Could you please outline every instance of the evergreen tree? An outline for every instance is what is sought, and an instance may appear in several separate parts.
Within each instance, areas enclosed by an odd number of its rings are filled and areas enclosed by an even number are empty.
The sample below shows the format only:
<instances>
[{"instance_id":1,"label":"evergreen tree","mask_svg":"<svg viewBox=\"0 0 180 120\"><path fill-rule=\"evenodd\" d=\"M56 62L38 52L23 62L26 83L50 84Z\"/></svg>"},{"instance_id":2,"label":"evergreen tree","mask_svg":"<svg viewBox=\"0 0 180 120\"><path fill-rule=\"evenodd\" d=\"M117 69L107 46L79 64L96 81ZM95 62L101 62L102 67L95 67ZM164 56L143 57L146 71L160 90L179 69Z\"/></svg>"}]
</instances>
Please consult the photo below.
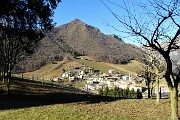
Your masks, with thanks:
<instances>
[{"instance_id":1,"label":"evergreen tree","mask_svg":"<svg viewBox=\"0 0 180 120\"><path fill-rule=\"evenodd\" d=\"M38 43L44 36L44 35L43 31L51 29L54 25L52 18L54 13L53 11L61 0L1 0L0 3L0 58L1 62L0 67L3 74L3 78L6 79L7 83L8 92L9 94L10 81L11 77L11 73L14 67L14 65L24 58L25 55L33 53L33 50Z\"/></svg>"},{"instance_id":2,"label":"evergreen tree","mask_svg":"<svg viewBox=\"0 0 180 120\"><path fill-rule=\"evenodd\" d=\"M109 92L109 89L107 85L104 90L104 95L107 96L108 96Z\"/></svg>"},{"instance_id":3,"label":"evergreen tree","mask_svg":"<svg viewBox=\"0 0 180 120\"><path fill-rule=\"evenodd\" d=\"M119 89L119 87L115 86L113 90L113 96L116 97L117 97Z\"/></svg>"},{"instance_id":4,"label":"evergreen tree","mask_svg":"<svg viewBox=\"0 0 180 120\"><path fill-rule=\"evenodd\" d=\"M119 98L123 98L123 89L121 88L119 88L118 93Z\"/></svg>"},{"instance_id":5,"label":"evergreen tree","mask_svg":"<svg viewBox=\"0 0 180 120\"><path fill-rule=\"evenodd\" d=\"M100 87L98 90L98 94L102 96L103 96L103 91Z\"/></svg>"},{"instance_id":6,"label":"evergreen tree","mask_svg":"<svg viewBox=\"0 0 180 120\"><path fill-rule=\"evenodd\" d=\"M137 89L137 99L141 99L142 98L142 94L140 90L141 89Z\"/></svg>"},{"instance_id":7,"label":"evergreen tree","mask_svg":"<svg viewBox=\"0 0 180 120\"><path fill-rule=\"evenodd\" d=\"M130 92L131 96L131 98L135 99L136 97L136 93L133 87Z\"/></svg>"},{"instance_id":8,"label":"evergreen tree","mask_svg":"<svg viewBox=\"0 0 180 120\"><path fill-rule=\"evenodd\" d=\"M127 87L128 88L124 89L123 96L124 98L128 98L129 96L129 88Z\"/></svg>"}]
</instances>

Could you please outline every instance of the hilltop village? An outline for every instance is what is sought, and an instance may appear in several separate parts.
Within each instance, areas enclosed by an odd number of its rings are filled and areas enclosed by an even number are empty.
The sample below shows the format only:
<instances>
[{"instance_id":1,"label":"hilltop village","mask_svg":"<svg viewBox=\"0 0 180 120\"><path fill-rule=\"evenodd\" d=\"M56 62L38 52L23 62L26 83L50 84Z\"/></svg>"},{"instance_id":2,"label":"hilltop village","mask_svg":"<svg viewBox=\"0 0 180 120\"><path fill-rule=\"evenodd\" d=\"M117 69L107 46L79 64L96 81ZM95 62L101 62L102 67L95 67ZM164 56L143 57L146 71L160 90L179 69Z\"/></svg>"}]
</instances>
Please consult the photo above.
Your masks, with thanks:
<instances>
[{"instance_id":1,"label":"hilltop village","mask_svg":"<svg viewBox=\"0 0 180 120\"><path fill-rule=\"evenodd\" d=\"M99 70L85 65L79 66L73 66L73 65L66 69L63 69L63 72L61 73L59 78L55 78L52 80L57 81L65 80L71 83L72 82L79 81L83 81L84 83L83 87L79 88L81 89L88 92L96 94L98 94L98 90L100 89L104 90L107 86L109 89L113 89L116 87L123 89L127 89L141 92L144 98L148 97L147 96L147 89L145 86L146 82L145 78L138 76L134 76L129 73L130 74L124 74L121 72L114 69L110 69L106 72L108 73L104 73ZM160 86L162 96L169 97L169 90L167 86ZM157 88L155 86L154 91L154 95L156 94L156 90Z\"/></svg>"},{"instance_id":2,"label":"hilltop village","mask_svg":"<svg viewBox=\"0 0 180 120\"><path fill-rule=\"evenodd\" d=\"M108 70L108 73L103 73L99 70L97 70L93 68L83 65L84 66L78 67L72 66L68 69L67 70L63 70L63 72L60 77L60 80L64 80L65 79L71 82L78 80L85 80L86 82L85 86L81 89L83 89L89 92L95 93L99 92L97 91L99 88L103 88L108 87L109 89L113 89L115 86L124 89L128 88L131 89L129 90L134 89L134 91L137 91L139 89L142 93L142 88L143 88L140 83L144 82L143 81L143 78L139 78L141 77L135 79L131 74L125 75L113 69ZM56 78L55 82L57 80Z\"/></svg>"}]
</instances>

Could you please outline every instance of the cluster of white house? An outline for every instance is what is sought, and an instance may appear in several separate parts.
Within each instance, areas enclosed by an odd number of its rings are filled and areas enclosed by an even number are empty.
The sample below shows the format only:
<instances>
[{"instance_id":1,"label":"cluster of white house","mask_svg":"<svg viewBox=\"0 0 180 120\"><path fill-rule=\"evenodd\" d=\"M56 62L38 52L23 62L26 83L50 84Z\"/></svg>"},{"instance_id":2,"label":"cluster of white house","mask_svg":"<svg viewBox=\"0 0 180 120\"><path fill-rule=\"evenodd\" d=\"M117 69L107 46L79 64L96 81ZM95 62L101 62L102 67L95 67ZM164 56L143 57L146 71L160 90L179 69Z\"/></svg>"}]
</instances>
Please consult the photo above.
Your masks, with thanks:
<instances>
[{"instance_id":1,"label":"cluster of white house","mask_svg":"<svg viewBox=\"0 0 180 120\"><path fill-rule=\"evenodd\" d=\"M117 76L112 76L110 77L95 77L89 78L87 81L86 79L87 83L84 88L85 89L89 90L87 91L91 91L95 93L96 93L99 88L104 89L102 88L109 87L107 88L112 89L116 86L123 89L129 88L130 90L134 89L134 91L137 91L138 88L142 93L142 86L140 84L136 84L134 80L132 80L132 77L128 76L119 77Z\"/></svg>"},{"instance_id":2,"label":"cluster of white house","mask_svg":"<svg viewBox=\"0 0 180 120\"><path fill-rule=\"evenodd\" d=\"M98 89L101 88L101 89L107 87L110 89L115 87L116 86L120 88L125 89L128 87L130 90L133 89L134 89L136 92L138 88L141 92L142 90L142 86L140 84L136 84L131 75L130 74L126 76L116 72L115 70L110 70L109 69L108 74L104 73L102 73L98 70L93 70L95 69L86 66L82 67L76 68L72 71L64 71L61 75L62 78L65 78L69 80L70 81L72 81L76 79L82 79L86 80L86 85L82 88L90 92L97 93Z\"/></svg>"},{"instance_id":3,"label":"cluster of white house","mask_svg":"<svg viewBox=\"0 0 180 120\"><path fill-rule=\"evenodd\" d=\"M109 70L107 74L106 73L102 73L98 70L96 70L92 68L85 66L81 66L83 67L77 67L72 69L66 70L61 74L61 78L63 79L67 79L70 81L72 81L82 79L86 81L85 87L81 88L89 92L96 93L97 93L99 88L102 89L103 89L106 87L110 88L108 89L112 89L116 86L123 89L129 88L130 90L134 89L134 91L137 91L138 89L142 92L144 92L144 87L137 83L130 74L128 75L124 75L115 71L116 70ZM162 85L164 86L160 86L161 90L161 95L169 96L169 92L170 93L168 88L167 85ZM158 93L156 91L155 89L155 94ZM139 78L137 79L141 79L143 78ZM146 94L147 90L146 92L143 94ZM158 88L154 88L156 89Z\"/></svg>"}]
</instances>

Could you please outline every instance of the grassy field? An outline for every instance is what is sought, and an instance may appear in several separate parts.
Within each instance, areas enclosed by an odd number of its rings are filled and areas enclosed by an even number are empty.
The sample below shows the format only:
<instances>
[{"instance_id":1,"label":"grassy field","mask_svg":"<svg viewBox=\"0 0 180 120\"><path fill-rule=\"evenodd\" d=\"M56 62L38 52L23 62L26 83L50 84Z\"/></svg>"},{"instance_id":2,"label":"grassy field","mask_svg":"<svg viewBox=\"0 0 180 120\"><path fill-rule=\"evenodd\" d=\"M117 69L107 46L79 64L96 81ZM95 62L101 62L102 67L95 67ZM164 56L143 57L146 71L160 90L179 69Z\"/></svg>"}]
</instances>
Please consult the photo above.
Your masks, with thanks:
<instances>
[{"instance_id":1,"label":"grassy field","mask_svg":"<svg viewBox=\"0 0 180 120\"><path fill-rule=\"evenodd\" d=\"M24 80L15 78L12 82L11 89L11 95L6 95L4 91L6 87L0 81L0 120L164 120L168 119L170 114L169 99L164 99L160 100L160 104L157 106L155 99L122 99L108 98L95 95L91 95L78 89L71 87L48 83L44 82L44 83L38 81Z\"/></svg>"},{"instance_id":2,"label":"grassy field","mask_svg":"<svg viewBox=\"0 0 180 120\"><path fill-rule=\"evenodd\" d=\"M58 78L62 72L63 69L66 69L70 67L68 66L79 66L80 64L76 62L72 61L66 61L68 62L61 61L59 62L56 63L58 64L54 64L52 63L42 67L38 70L32 72L28 72L24 74L24 77L31 78L34 76L36 80L37 78L37 77L45 79L56 78Z\"/></svg>"},{"instance_id":3,"label":"grassy field","mask_svg":"<svg viewBox=\"0 0 180 120\"><path fill-rule=\"evenodd\" d=\"M103 62L99 62L87 60L83 59L84 60L79 60L80 63L93 68L99 70L104 73L108 73L108 70L112 69L119 70L115 68L108 65Z\"/></svg>"},{"instance_id":4,"label":"grassy field","mask_svg":"<svg viewBox=\"0 0 180 120\"><path fill-rule=\"evenodd\" d=\"M141 63L137 61L133 60L128 64L123 65L121 64L117 64L105 63L105 64L110 66L120 71L125 74L129 74L129 73L134 76L136 76L138 72L139 73L141 70L142 72L144 68L144 64Z\"/></svg>"},{"instance_id":5,"label":"grassy field","mask_svg":"<svg viewBox=\"0 0 180 120\"><path fill-rule=\"evenodd\" d=\"M137 61L133 60L128 64L124 64L124 65L108 63L102 62L98 62L89 57L85 56L81 57L84 58L77 61L77 62L81 63L99 70L102 72L107 73L109 69L116 69L114 70L119 71L125 74L129 74L129 73L135 76L138 72L142 71L144 67L144 64Z\"/></svg>"},{"instance_id":6,"label":"grassy field","mask_svg":"<svg viewBox=\"0 0 180 120\"><path fill-rule=\"evenodd\" d=\"M170 114L169 99L165 99L161 100L159 106L154 99L125 99L103 98L105 97L91 95L76 88L64 85L58 84L53 84L39 81L26 80L18 79L11 82L11 95L9 96L5 94L4 90L6 89L5 85L0 83L0 120L164 120L168 119ZM134 75L142 69L140 62L134 61L126 65L118 65L107 63L94 61L94 60L88 57L83 59L78 59L74 61L63 62L59 62L56 64L50 64L45 66L38 70L33 72L25 73L24 76L29 76L31 79L31 76L45 77L46 78L57 77L63 69L69 68L69 66L73 66L86 65L102 71L102 72L106 72L110 69L114 69L122 72L126 74L130 73ZM78 81L81 83L73 83L73 86L79 87L84 82ZM163 81L160 82L164 83Z\"/></svg>"},{"instance_id":7,"label":"grassy field","mask_svg":"<svg viewBox=\"0 0 180 120\"><path fill-rule=\"evenodd\" d=\"M79 103L58 104L46 105L35 107L29 107L17 109L3 110L0 111L0 120L167 120L169 117L169 100L161 100L161 103L158 105L155 104L155 100L136 100L130 99L132 100L120 100L112 102L106 102L92 103L90 104L81 102Z\"/></svg>"}]
</instances>

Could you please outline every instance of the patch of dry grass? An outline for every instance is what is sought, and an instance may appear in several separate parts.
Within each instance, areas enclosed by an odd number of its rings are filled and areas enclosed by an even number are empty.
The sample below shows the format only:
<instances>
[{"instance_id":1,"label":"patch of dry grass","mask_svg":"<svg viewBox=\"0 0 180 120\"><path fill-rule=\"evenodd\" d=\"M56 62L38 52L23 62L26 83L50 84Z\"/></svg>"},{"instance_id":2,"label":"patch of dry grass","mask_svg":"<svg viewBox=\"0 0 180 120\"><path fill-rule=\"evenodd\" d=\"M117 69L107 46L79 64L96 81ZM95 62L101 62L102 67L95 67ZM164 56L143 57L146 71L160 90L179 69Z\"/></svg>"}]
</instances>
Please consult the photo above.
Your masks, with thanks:
<instances>
[{"instance_id":1,"label":"patch of dry grass","mask_svg":"<svg viewBox=\"0 0 180 120\"><path fill-rule=\"evenodd\" d=\"M108 103L91 104L87 105L77 105L75 106L79 113L83 111L89 113L87 112L92 112L93 114L100 115L105 115L118 117L123 116L126 118L126 117L130 119L153 119L159 119L164 120L168 117L169 113L168 114L169 108L170 107L167 107L169 102L167 100L163 101L162 101L160 105L156 105L154 100L119 100L119 101Z\"/></svg>"},{"instance_id":2,"label":"patch of dry grass","mask_svg":"<svg viewBox=\"0 0 180 120\"><path fill-rule=\"evenodd\" d=\"M87 57L83 57L83 59L79 60L80 63L92 67L96 69L98 69L102 72L107 73L109 69L116 69L114 70L119 71L125 74L129 74L129 73L133 75L134 76L136 76L138 72L142 71L144 67L144 64L137 61L133 60L129 63L124 65L116 64L102 62L98 62L94 60L92 60L92 58Z\"/></svg>"},{"instance_id":3,"label":"patch of dry grass","mask_svg":"<svg viewBox=\"0 0 180 120\"><path fill-rule=\"evenodd\" d=\"M79 66L79 63L78 63L74 61L69 61L67 62L61 61L56 64L54 64L52 63L42 67L38 70L32 72L28 72L24 74L24 77L31 78L32 80L33 75L36 80L37 78L37 77L41 79L43 78L44 79L56 78L59 77L62 72L63 69L69 68L69 66Z\"/></svg>"},{"instance_id":4,"label":"patch of dry grass","mask_svg":"<svg viewBox=\"0 0 180 120\"><path fill-rule=\"evenodd\" d=\"M116 69L120 71L125 74L129 74L129 73L133 75L134 76L138 75L136 74L143 70L144 66L144 64L134 60L133 60L129 63L124 65L122 64L117 64L105 63L105 64L115 68Z\"/></svg>"},{"instance_id":5,"label":"patch of dry grass","mask_svg":"<svg viewBox=\"0 0 180 120\"><path fill-rule=\"evenodd\" d=\"M99 70L104 73L108 73L108 70L111 69L116 69L117 71L117 69L108 65L107 65L103 62L90 61L88 60L82 59L84 60L80 60L78 61L82 64L93 68Z\"/></svg>"},{"instance_id":6,"label":"patch of dry grass","mask_svg":"<svg viewBox=\"0 0 180 120\"><path fill-rule=\"evenodd\" d=\"M37 119L50 120L59 120L57 119L66 120L148 120L164 120L168 119L170 114L169 111L169 99L163 100L162 99L160 105L156 105L155 100L136 100L130 99L132 100L120 100L113 102L103 102L91 104L81 103L60 104L37 107L34 107L28 108L13 110L9 110L1 111L0 114L0 118L4 120L10 120L14 119L21 120L33 120Z\"/></svg>"}]
</instances>

